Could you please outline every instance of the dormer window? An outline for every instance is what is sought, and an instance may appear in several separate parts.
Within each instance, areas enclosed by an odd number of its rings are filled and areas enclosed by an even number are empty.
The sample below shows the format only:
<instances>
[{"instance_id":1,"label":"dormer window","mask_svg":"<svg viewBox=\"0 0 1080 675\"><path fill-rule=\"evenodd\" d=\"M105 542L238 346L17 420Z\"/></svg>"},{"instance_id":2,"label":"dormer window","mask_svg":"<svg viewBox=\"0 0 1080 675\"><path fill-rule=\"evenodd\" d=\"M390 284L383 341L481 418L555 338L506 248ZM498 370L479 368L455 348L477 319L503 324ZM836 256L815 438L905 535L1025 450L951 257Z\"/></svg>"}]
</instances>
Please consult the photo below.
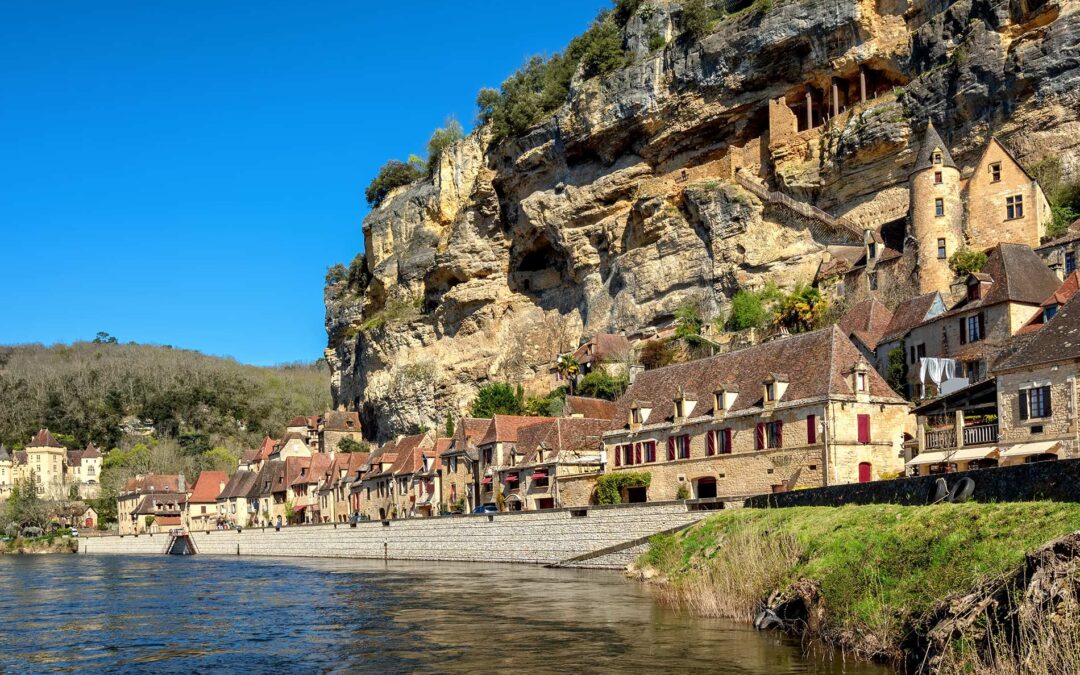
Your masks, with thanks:
<instances>
[{"instance_id":1,"label":"dormer window","mask_svg":"<svg viewBox=\"0 0 1080 675\"><path fill-rule=\"evenodd\" d=\"M765 385L765 389L764 400L767 402L774 402L776 399L775 383L768 383Z\"/></svg>"},{"instance_id":2,"label":"dormer window","mask_svg":"<svg viewBox=\"0 0 1080 675\"><path fill-rule=\"evenodd\" d=\"M857 392L858 391L862 392L866 391L866 374L859 371L856 375Z\"/></svg>"},{"instance_id":3,"label":"dormer window","mask_svg":"<svg viewBox=\"0 0 1080 675\"><path fill-rule=\"evenodd\" d=\"M724 397L725 392L722 388L714 393L714 413L725 412L726 410Z\"/></svg>"},{"instance_id":4,"label":"dormer window","mask_svg":"<svg viewBox=\"0 0 1080 675\"><path fill-rule=\"evenodd\" d=\"M782 399L786 391L788 380L787 375L775 374L771 374L766 379L763 384L764 385L763 400L765 404L772 404Z\"/></svg>"},{"instance_id":5,"label":"dormer window","mask_svg":"<svg viewBox=\"0 0 1080 675\"><path fill-rule=\"evenodd\" d=\"M968 285L967 300L972 301L979 300L981 296L981 285L978 279L972 279Z\"/></svg>"},{"instance_id":6,"label":"dormer window","mask_svg":"<svg viewBox=\"0 0 1080 675\"><path fill-rule=\"evenodd\" d=\"M875 259L877 255L877 246L875 242L871 242L868 246L867 251L867 256L869 260Z\"/></svg>"},{"instance_id":7,"label":"dormer window","mask_svg":"<svg viewBox=\"0 0 1080 675\"><path fill-rule=\"evenodd\" d=\"M935 149L933 153L933 165L942 165L942 155L941 150Z\"/></svg>"},{"instance_id":8,"label":"dormer window","mask_svg":"<svg viewBox=\"0 0 1080 675\"><path fill-rule=\"evenodd\" d=\"M1055 305L1050 305L1052 306L1045 307L1043 313L1043 322L1045 323L1050 321L1056 314L1058 307Z\"/></svg>"},{"instance_id":9,"label":"dormer window","mask_svg":"<svg viewBox=\"0 0 1080 675\"><path fill-rule=\"evenodd\" d=\"M630 419L631 424L639 425L642 424L642 417L640 408L635 407L631 411L631 421Z\"/></svg>"}]
</instances>

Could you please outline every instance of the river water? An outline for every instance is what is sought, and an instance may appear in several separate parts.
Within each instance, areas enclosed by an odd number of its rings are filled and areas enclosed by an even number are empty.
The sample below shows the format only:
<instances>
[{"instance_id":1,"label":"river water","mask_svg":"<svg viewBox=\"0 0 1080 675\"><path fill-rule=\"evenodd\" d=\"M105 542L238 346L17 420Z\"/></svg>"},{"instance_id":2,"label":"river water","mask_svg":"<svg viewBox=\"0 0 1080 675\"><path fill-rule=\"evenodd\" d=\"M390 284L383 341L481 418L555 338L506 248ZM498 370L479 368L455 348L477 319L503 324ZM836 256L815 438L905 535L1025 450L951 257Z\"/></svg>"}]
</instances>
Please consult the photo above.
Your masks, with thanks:
<instances>
[{"instance_id":1,"label":"river water","mask_svg":"<svg viewBox=\"0 0 1080 675\"><path fill-rule=\"evenodd\" d=\"M538 673L689 672L764 674L819 673L881 674L888 671L875 666L805 655L790 639L730 622L687 617L659 607L641 585L612 572L559 570L523 566L365 561L192 557L0 556L0 672L85 671L168 673L234 672L255 673L368 672L533 672Z\"/></svg>"}]
</instances>

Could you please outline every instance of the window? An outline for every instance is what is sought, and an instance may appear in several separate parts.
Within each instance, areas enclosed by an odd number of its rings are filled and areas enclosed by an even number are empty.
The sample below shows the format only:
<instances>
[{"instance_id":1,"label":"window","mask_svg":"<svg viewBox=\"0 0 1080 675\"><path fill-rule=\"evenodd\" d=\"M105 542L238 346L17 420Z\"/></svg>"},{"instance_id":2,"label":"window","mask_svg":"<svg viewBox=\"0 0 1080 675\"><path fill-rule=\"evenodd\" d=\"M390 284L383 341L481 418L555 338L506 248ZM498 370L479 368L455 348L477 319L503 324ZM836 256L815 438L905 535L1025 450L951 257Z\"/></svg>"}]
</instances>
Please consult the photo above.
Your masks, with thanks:
<instances>
[{"instance_id":1,"label":"window","mask_svg":"<svg viewBox=\"0 0 1080 675\"><path fill-rule=\"evenodd\" d=\"M940 150L935 150L933 154L933 165L942 165L942 154Z\"/></svg>"},{"instance_id":2,"label":"window","mask_svg":"<svg viewBox=\"0 0 1080 675\"><path fill-rule=\"evenodd\" d=\"M858 436L858 442L861 444L870 444L871 431L870 416L867 414L860 414L857 416Z\"/></svg>"},{"instance_id":3,"label":"window","mask_svg":"<svg viewBox=\"0 0 1080 675\"><path fill-rule=\"evenodd\" d=\"M968 285L967 299L970 301L978 300L981 296L981 284L977 281Z\"/></svg>"},{"instance_id":4,"label":"window","mask_svg":"<svg viewBox=\"0 0 1080 675\"><path fill-rule=\"evenodd\" d=\"M869 288L872 292L878 289L878 280L876 272L869 272L867 276Z\"/></svg>"},{"instance_id":5,"label":"window","mask_svg":"<svg viewBox=\"0 0 1080 675\"><path fill-rule=\"evenodd\" d=\"M644 461L648 463L655 462L656 460L656 441L647 441L642 444L643 448Z\"/></svg>"},{"instance_id":6,"label":"window","mask_svg":"<svg viewBox=\"0 0 1080 675\"><path fill-rule=\"evenodd\" d=\"M1011 196L1006 198L1006 219L1016 219L1023 218L1023 199L1022 195Z\"/></svg>"},{"instance_id":7,"label":"window","mask_svg":"<svg viewBox=\"0 0 1080 675\"><path fill-rule=\"evenodd\" d=\"M632 444L628 444L621 446L623 458L623 464L628 466L634 464L634 449Z\"/></svg>"},{"instance_id":8,"label":"window","mask_svg":"<svg viewBox=\"0 0 1080 675\"><path fill-rule=\"evenodd\" d=\"M945 239L939 238L937 241L937 255L938 259L947 259L947 252Z\"/></svg>"},{"instance_id":9,"label":"window","mask_svg":"<svg viewBox=\"0 0 1080 675\"><path fill-rule=\"evenodd\" d=\"M718 432L718 451L720 455L731 454L732 450L732 430L729 428L724 428Z\"/></svg>"},{"instance_id":10,"label":"window","mask_svg":"<svg viewBox=\"0 0 1080 675\"><path fill-rule=\"evenodd\" d=\"M719 412L724 411L724 393L722 390L714 393L714 412Z\"/></svg>"},{"instance_id":11,"label":"window","mask_svg":"<svg viewBox=\"0 0 1080 675\"><path fill-rule=\"evenodd\" d=\"M1065 273L1070 274L1076 270L1076 259L1075 252L1067 252L1065 255Z\"/></svg>"},{"instance_id":12,"label":"window","mask_svg":"<svg viewBox=\"0 0 1080 675\"><path fill-rule=\"evenodd\" d=\"M996 162L990 164L988 168L991 178L992 182L999 182L1001 179L1001 166L1000 162Z\"/></svg>"},{"instance_id":13,"label":"window","mask_svg":"<svg viewBox=\"0 0 1080 675\"><path fill-rule=\"evenodd\" d=\"M765 385L765 389L764 398L766 402L770 402L775 400L775 383L770 383Z\"/></svg>"},{"instance_id":14,"label":"window","mask_svg":"<svg viewBox=\"0 0 1080 675\"><path fill-rule=\"evenodd\" d=\"M765 423L758 423L755 436L755 449L759 450L768 449L776 449L782 447L782 421L777 421Z\"/></svg>"},{"instance_id":15,"label":"window","mask_svg":"<svg viewBox=\"0 0 1080 675\"><path fill-rule=\"evenodd\" d=\"M816 416L811 414L806 417L807 433L807 443L810 445L816 444L817 440L817 425Z\"/></svg>"},{"instance_id":16,"label":"window","mask_svg":"<svg viewBox=\"0 0 1080 675\"><path fill-rule=\"evenodd\" d=\"M532 475L532 485L535 487L548 487L550 481L549 470L546 468L538 468Z\"/></svg>"},{"instance_id":17,"label":"window","mask_svg":"<svg viewBox=\"0 0 1080 675\"><path fill-rule=\"evenodd\" d=\"M985 314L981 312L975 315L960 319L960 343L965 344L971 342L976 342L985 338Z\"/></svg>"},{"instance_id":18,"label":"window","mask_svg":"<svg viewBox=\"0 0 1080 675\"><path fill-rule=\"evenodd\" d=\"M642 424L642 419L641 410L638 408L633 408L631 411L631 417L632 423L638 425Z\"/></svg>"},{"instance_id":19,"label":"window","mask_svg":"<svg viewBox=\"0 0 1080 675\"><path fill-rule=\"evenodd\" d=\"M686 459L690 457L690 435L683 435L676 438L676 445L679 459Z\"/></svg>"},{"instance_id":20,"label":"window","mask_svg":"<svg viewBox=\"0 0 1080 675\"><path fill-rule=\"evenodd\" d=\"M934 176L934 184L943 184L943 175L942 171L935 171Z\"/></svg>"},{"instance_id":21,"label":"window","mask_svg":"<svg viewBox=\"0 0 1080 675\"><path fill-rule=\"evenodd\" d=\"M486 464L493 464L493 448L488 447L483 450L483 462Z\"/></svg>"},{"instance_id":22,"label":"window","mask_svg":"<svg viewBox=\"0 0 1080 675\"><path fill-rule=\"evenodd\" d=\"M874 259L876 256L876 243L872 242L868 246L868 259Z\"/></svg>"},{"instance_id":23,"label":"window","mask_svg":"<svg viewBox=\"0 0 1080 675\"><path fill-rule=\"evenodd\" d=\"M1051 396L1049 385L1020 390L1019 394L1020 416L1021 420L1044 418L1051 417L1052 413Z\"/></svg>"},{"instance_id":24,"label":"window","mask_svg":"<svg viewBox=\"0 0 1080 675\"><path fill-rule=\"evenodd\" d=\"M945 215L943 198L935 198L934 204L935 206L935 217L942 217ZM944 240L939 240L940 243Z\"/></svg>"},{"instance_id":25,"label":"window","mask_svg":"<svg viewBox=\"0 0 1080 675\"><path fill-rule=\"evenodd\" d=\"M1049 321L1056 315L1057 309L1057 305L1052 305L1045 308L1043 314L1043 322L1045 323Z\"/></svg>"},{"instance_id":26,"label":"window","mask_svg":"<svg viewBox=\"0 0 1080 675\"><path fill-rule=\"evenodd\" d=\"M862 372L856 374L857 391L866 391L866 373L860 373Z\"/></svg>"}]
</instances>

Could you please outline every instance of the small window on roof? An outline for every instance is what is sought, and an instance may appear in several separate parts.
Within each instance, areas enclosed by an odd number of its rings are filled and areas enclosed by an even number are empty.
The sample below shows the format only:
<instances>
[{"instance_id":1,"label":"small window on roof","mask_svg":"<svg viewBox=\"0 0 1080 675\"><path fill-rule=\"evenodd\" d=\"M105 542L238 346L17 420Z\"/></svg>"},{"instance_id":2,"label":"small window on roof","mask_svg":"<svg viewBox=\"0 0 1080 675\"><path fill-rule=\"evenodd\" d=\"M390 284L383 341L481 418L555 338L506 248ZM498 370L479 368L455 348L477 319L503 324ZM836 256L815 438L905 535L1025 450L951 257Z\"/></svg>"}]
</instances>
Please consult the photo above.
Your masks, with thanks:
<instances>
[{"instance_id":1,"label":"small window on roof","mask_svg":"<svg viewBox=\"0 0 1080 675\"><path fill-rule=\"evenodd\" d=\"M942 154L940 150L935 149L933 156L933 164L938 165L942 165Z\"/></svg>"},{"instance_id":2,"label":"small window on roof","mask_svg":"<svg viewBox=\"0 0 1080 675\"><path fill-rule=\"evenodd\" d=\"M988 168L991 178L992 182L999 182L1001 179L1001 162L996 162L990 164Z\"/></svg>"}]
</instances>

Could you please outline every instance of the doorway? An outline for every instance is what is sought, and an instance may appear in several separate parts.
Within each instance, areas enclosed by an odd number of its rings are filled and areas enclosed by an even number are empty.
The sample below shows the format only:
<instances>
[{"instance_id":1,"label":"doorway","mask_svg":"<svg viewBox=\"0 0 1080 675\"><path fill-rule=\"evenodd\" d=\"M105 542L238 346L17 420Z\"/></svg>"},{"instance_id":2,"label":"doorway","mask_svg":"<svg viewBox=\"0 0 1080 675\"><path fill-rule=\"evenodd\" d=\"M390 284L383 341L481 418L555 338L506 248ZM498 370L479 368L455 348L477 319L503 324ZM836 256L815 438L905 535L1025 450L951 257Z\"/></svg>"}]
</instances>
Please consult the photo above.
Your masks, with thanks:
<instances>
[{"instance_id":1,"label":"doorway","mask_svg":"<svg viewBox=\"0 0 1080 675\"><path fill-rule=\"evenodd\" d=\"M858 471L858 479L860 483L872 482L872 465L868 462L863 462L859 464Z\"/></svg>"}]
</instances>

